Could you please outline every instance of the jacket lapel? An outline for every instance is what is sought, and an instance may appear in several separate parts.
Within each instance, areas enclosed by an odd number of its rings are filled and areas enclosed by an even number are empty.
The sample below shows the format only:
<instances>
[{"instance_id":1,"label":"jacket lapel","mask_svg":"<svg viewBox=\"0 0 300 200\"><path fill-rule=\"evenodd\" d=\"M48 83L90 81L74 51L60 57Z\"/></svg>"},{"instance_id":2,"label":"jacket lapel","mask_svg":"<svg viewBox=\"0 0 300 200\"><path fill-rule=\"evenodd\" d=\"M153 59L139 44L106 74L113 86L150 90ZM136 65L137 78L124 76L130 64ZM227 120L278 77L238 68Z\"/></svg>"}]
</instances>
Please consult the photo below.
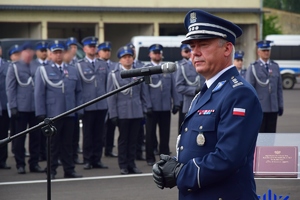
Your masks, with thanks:
<instances>
[{"instance_id":1,"label":"jacket lapel","mask_svg":"<svg viewBox=\"0 0 300 200\"><path fill-rule=\"evenodd\" d=\"M196 97L192 103L191 108L186 116L185 120L186 119L193 114L202 107L210 100L212 95L222 89L227 82L227 85L229 81L232 76L238 76L239 74L239 73L235 67L232 67L220 76L207 90L200 99L199 96Z\"/></svg>"}]
</instances>

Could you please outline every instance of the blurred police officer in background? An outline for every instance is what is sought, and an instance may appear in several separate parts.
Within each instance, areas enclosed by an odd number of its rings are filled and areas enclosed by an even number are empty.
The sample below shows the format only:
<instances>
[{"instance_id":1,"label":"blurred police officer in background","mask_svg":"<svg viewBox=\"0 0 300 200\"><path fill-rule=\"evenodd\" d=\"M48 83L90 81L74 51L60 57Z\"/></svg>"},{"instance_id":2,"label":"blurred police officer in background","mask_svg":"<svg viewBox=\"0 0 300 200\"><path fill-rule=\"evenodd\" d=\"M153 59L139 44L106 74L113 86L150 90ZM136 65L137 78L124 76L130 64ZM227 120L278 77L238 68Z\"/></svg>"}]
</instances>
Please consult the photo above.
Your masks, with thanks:
<instances>
[{"instance_id":1,"label":"blurred police officer in background","mask_svg":"<svg viewBox=\"0 0 300 200\"><path fill-rule=\"evenodd\" d=\"M4 61L1 57L2 57L2 53L1 44L0 45L0 140L8 137L8 129L9 131L11 121L8 114L7 105L6 85L5 82L8 69L8 68L11 63L9 62ZM7 143L6 145L0 146L0 169L10 169L11 167L6 164L6 161L8 156L8 152ZM8 52L11 62L17 61L18 60L20 55L21 49L19 45L13 45L13 46L9 48Z\"/></svg>"},{"instance_id":2,"label":"blurred police officer in background","mask_svg":"<svg viewBox=\"0 0 300 200\"><path fill-rule=\"evenodd\" d=\"M248 68L246 76L246 80L251 83L256 90L263 110L263 119L260 130L261 133L275 133L277 124L277 116L282 116L283 112L283 102L282 85L282 81L279 67L277 63L270 59L271 47L270 45L271 41L264 40L257 42L258 51L257 51L259 58L258 60L251 64Z\"/></svg>"},{"instance_id":3,"label":"blurred police officer in background","mask_svg":"<svg viewBox=\"0 0 300 200\"><path fill-rule=\"evenodd\" d=\"M180 200L212 199L216 200L227 199L258 200L255 190L255 183L253 173L253 157L258 133L262 118L262 110L254 88L245 80L241 77L233 63L235 39L242 34L242 30L235 24L200 10L192 10L187 13L184 22L188 32L183 43L189 43L192 49L192 62L197 72L205 77L206 83L194 99L181 127L181 133L178 137L177 144L177 158L166 155L161 155L161 160L153 166L153 172L154 180L159 188L171 188L177 185Z\"/></svg>"},{"instance_id":4,"label":"blurred police officer in background","mask_svg":"<svg viewBox=\"0 0 300 200\"><path fill-rule=\"evenodd\" d=\"M145 117L143 117L140 128L138 136L136 151L136 160L145 160L145 158L143 155L143 149L145 149L145 130L144 132L145 127L144 126L146 121ZM133 53L133 61L134 59L132 66L134 68L140 68L144 66L144 63L139 60L136 58L136 54L135 47L132 42L130 42L125 45L132 49Z\"/></svg>"},{"instance_id":5,"label":"blurred police officer in background","mask_svg":"<svg viewBox=\"0 0 300 200\"><path fill-rule=\"evenodd\" d=\"M103 138L105 117L106 117L108 107L107 106L107 100L103 101L99 101L85 108L84 107L83 124L83 145L84 169L101 168L109 168L101 162L103 145ZM83 91L83 104L98 97L102 95L106 94L106 87L108 72L107 66L106 62L95 57L96 51L96 45L99 38L93 37L87 37L82 40L84 47L83 49L86 55L84 59L80 60L77 65L78 70L81 78L82 87Z\"/></svg>"},{"instance_id":6,"label":"blurred police officer in background","mask_svg":"<svg viewBox=\"0 0 300 200\"><path fill-rule=\"evenodd\" d=\"M178 61L175 62L177 67L177 71L174 73L176 74L175 77L177 77L178 72L179 74L179 69L182 63L186 63L190 58L191 54L191 50L189 45L185 44L181 44L180 48L181 52L182 59ZM185 115L182 110L183 110L183 94L179 92L177 86L176 87L176 91L177 91L180 104L180 108L178 114L179 112L178 123L178 134L179 132L180 128L182 121L183 123L184 115Z\"/></svg>"},{"instance_id":7,"label":"blurred police officer in background","mask_svg":"<svg viewBox=\"0 0 300 200\"><path fill-rule=\"evenodd\" d=\"M200 91L204 84L205 80L205 79L202 75L198 74L190 59L187 59L183 60L177 64L178 68L176 74L176 88L178 92L178 93L182 95L183 104L182 105L182 112L184 116L188 111L191 103L195 95Z\"/></svg>"},{"instance_id":8,"label":"blurred police officer in background","mask_svg":"<svg viewBox=\"0 0 300 200\"><path fill-rule=\"evenodd\" d=\"M133 173L135 174L142 173L137 167L135 163L136 153L136 148L139 130L141 125L141 121L143 117L143 113L146 109L146 107L151 107L151 104L147 95L145 84L140 84L131 87L116 94L112 96L108 97L108 102L109 116L114 124L118 126L119 130L118 147L118 162L120 169L120 173L123 174ZM133 53L132 49L127 46L123 46L118 50L117 55L119 59L119 66L109 74L107 88L108 86L108 92L110 92L125 85L130 83L137 79L137 77L121 79L120 72L124 70L128 70L132 69L133 59Z\"/></svg>"},{"instance_id":9,"label":"blurred police officer in background","mask_svg":"<svg viewBox=\"0 0 300 200\"><path fill-rule=\"evenodd\" d=\"M33 46L29 42L25 42L22 46L21 59L18 61L12 63L8 70L6 78L6 89L9 107L11 112L11 117L16 119L16 127L15 131L18 133L27 129L27 126L31 127L37 125L38 121L35 115L34 94L34 77L37 67L38 66L30 64L32 60L34 54L33 50ZM40 130L36 130L29 133L29 149L30 157L28 162L29 164L29 168L31 172L45 172L38 164L39 159L40 143L40 136L41 138ZM16 166L19 174L25 174L25 144L26 134L13 140L13 151L16 163Z\"/></svg>"},{"instance_id":10,"label":"blurred police officer in background","mask_svg":"<svg viewBox=\"0 0 300 200\"><path fill-rule=\"evenodd\" d=\"M82 104L82 87L78 71L75 67L63 63L63 55L66 48L65 43L56 40L49 44L51 60L48 65L39 67L36 73L36 82L34 94L35 99L36 113L39 119L43 119L46 117L54 117L73 108ZM59 119L53 123L57 130L57 133L51 137L51 179L54 179L56 174L56 170L58 166L58 158L60 159L63 167L65 178L80 178L81 176L75 172L75 166L72 157L73 150L72 149L72 145L75 122L75 114L73 113L66 117Z\"/></svg>"},{"instance_id":11,"label":"blurred police officer in background","mask_svg":"<svg viewBox=\"0 0 300 200\"><path fill-rule=\"evenodd\" d=\"M233 61L234 67L235 65L237 69L240 74L243 78L245 78L247 70L245 68L244 70L243 62L244 52L240 50L238 51L236 51L234 55L234 63Z\"/></svg>"},{"instance_id":12,"label":"blurred police officer in background","mask_svg":"<svg viewBox=\"0 0 300 200\"><path fill-rule=\"evenodd\" d=\"M35 51L36 59L31 62L31 65L35 66L37 68L42 65L45 66L48 62L47 58L48 54L47 53L48 43L43 41L42 41L35 43ZM44 161L47 159L46 146L46 137L45 135L41 133L40 142L40 148L39 157L39 161Z\"/></svg>"},{"instance_id":13,"label":"blurred police officer in background","mask_svg":"<svg viewBox=\"0 0 300 200\"><path fill-rule=\"evenodd\" d=\"M77 47L77 39L75 37L71 37L67 39L66 44L67 47L71 57L72 57L72 58L69 64L73 64L75 67L75 65L78 61L77 56L78 45Z\"/></svg>"},{"instance_id":14,"label":"blurred police officer in background","mask_svg":"<svg viewBox=\"0 0 300 200\"><path fill-rule=\"evenodd\" d=\"M117 154L113 152L114 142L115 129L116 127L111 121L108 113L106 118L105 127L105 133L104 137L105 145L105 156L110 157L115 157L119 156ZM119 64L110 60L111 54L111 42L107 41L104 42L99 44L97 50L98 58L101 60L106 62L107 64L108 73L115 69L115 67Z\"/></svg>"},{"instance_id":15,"label":"blurred police officer in background","mask_svg":"<svg viewBox=\"0 0 300 200\"><path fill-rule=\"evenodd\" d=\"M147 85L149 92L150 99L152 104L152 110L147 110L146 131L146 160L148 165L151 166L155 163L155 157L154 152L155 146L156 127L158 123L159 130L159 152L163 154L170 154L169 144L170 132L171 109L173 113L178 112L180 105L176 90L175 83L175 79L174 74L155 74L151 76L152 84ZM162 61L163 46L159 44L154 44L149 47L149 56L151 60L150 64L146 65L146 67L159 66L163 64Z\"/></svg>"}]
</instances>

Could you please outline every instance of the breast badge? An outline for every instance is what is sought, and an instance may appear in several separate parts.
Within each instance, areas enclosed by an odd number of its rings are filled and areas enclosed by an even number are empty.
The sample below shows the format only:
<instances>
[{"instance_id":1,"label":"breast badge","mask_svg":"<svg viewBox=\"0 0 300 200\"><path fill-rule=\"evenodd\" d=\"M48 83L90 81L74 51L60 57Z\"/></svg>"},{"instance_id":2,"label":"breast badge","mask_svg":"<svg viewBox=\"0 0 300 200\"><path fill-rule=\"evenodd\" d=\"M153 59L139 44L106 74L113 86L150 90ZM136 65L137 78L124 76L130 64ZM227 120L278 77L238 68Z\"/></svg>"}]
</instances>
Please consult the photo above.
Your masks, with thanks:
<instances>
[{"instance_id":1,"label":"breast badge","mask_svg":"<svg viewBox=\"0 0 300 200\"><path fill-rule=\"evenodd\" d=\"M203 146L205 143L205 138L203 134L204 133L199 133L196 139L197 145L199 146Z\"/></svg>"}]
</instances>

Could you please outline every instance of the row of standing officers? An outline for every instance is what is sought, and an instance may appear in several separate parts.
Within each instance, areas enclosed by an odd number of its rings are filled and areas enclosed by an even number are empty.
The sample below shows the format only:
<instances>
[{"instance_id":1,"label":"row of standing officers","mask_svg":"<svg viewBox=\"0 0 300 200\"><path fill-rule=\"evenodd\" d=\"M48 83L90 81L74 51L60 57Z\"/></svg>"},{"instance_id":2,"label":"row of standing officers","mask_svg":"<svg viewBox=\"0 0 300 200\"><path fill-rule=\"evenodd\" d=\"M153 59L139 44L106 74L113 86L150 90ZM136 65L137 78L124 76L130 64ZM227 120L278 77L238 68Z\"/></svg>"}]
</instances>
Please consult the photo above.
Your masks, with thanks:
<instances>
[{"instance_id":1,"label":"row of standing officers","mask_svg":"<svg viewBox=\"0 0 300 200\"><path fill-rule=\"evenodd\" d=\"M83 147L84 169L101 168L108 168L101 162L104 127L106 127L106 142L105 156L116 156L112 151L114 128L118 125L120 134L118 140L118 161L121 174L136 173L141 173L134 162L143 140L143 128L145 123L146 131L146 163L151 166L155 163L154 149L158 148L161 154L170 154L169 144L171 111L175 115L179 110L179 126L188 111L191 101L200 90L205 81L203 77L196 72L189 59L191 52L189 45L181 45L181 52L183 59L177 62L178 71L173 74L162 74L152 75L152 84L143 84L135 86L94 104L77 113L64 118L54 123L59 133L52 137L51 144L52 158L51 177L55 178L59 159L65 171L64 178L82 177L75 172L74 159L76 164L76 148L78 144L79 131L73 130L78 128L78 119L83 119ZM37 59L32 61L32 44L26 43L21 47L13 46L9 53L13 62L8 64L1 61L1 73L6 79L6 92L1 91L2 114L1 119L8 119L8 113L15 124L16 130L10 133L18 133L30 126L35 125L46 117L53 117L79 105L120 87L136 79L132 78L121 79L120 75L121 71L145 66L141 62L135 59L134 45L130 44L119 49L118 54L119 62L115 63L109 60L110 43L106 42L99 45L98 50L103 54L96 58L97 37L87 37L82 41L86 55L84 59L77 61L74 52L77 40L73 37L67 41L66 45L59 41L54 41L49 45L42 42L36 45ZM254 66L263 64L261 58L252 64L247 73L245 69L238 69L243 77L247 78L257 90L262 99L270 98L261 102L262 106L271 108L265 110L264 119L266 125L262 125L261 132L276 132L277 113L282 116L283 106L281 80L275 63L267 58L263 58L273 66L265 78L263 77L261 69ZM31 172L45 172L38 164L40 146L45 146L40 132L36 131L29 134L30 151L29 168ZM18 173L25 173L25 136L13 141L13 147ZM162 65L163 45L155 44L149 48L149 55L151 62L146 66L153 66ZM243 59L243 52L237 51L235 55L235 66L240 66ZM7 147L3 151L0 168L10 168L6 165ZM268 42L258 43L259 51L269 50ZM159 128L159 145L157 148L156 124ZM9 112L5 113L6 107L6 93L8 99ZM8 123L0 123L4 130L8 130ZM13 58L21 51L21 59ZM265 91L259 92L268 85L268 93ZM264 86L260 79L266 79ZM49 53L47 61L47 48ZM253 67L257 72L253 73Z\"/></svg>"}]
</instances>

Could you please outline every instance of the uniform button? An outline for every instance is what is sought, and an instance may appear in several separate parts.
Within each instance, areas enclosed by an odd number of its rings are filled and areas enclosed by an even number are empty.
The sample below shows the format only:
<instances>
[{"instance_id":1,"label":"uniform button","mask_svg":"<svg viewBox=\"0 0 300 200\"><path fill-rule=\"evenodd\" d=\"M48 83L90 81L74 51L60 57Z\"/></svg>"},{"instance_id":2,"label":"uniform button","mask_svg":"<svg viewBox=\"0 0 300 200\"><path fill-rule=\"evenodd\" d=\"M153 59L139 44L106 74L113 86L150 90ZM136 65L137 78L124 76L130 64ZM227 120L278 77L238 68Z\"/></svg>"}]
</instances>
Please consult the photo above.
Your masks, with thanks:
<instances>
[{"instance_id":1,"label":"uniform button","mask_svg":"<svg viewBox=\"0 0 300 200\"><path fill-rule=\"evenodd\" d=\"M203 126L200 126L199 128L200 130L203 129Z\"/></svg>"},{"instance_id":2,"label":"uniform button","mask_svg":"<svg viewBox=\"0 0 300 200\"><path fill-rule=\"evenodd\" d=\"M189 131L188 130L187 126L185 129L185 132Z\"/></svg>"},{"instance_id":3,"label":"uniform button","mask_svg":"<svg viewBox=\"0 0 300 200\"><path fill-rule=\"evenodd\" d=\"M222 198L217 199L220 200L222 200Z\"/></svg>"},{"instance_id":4,"label":"uniform button","mask_svg":"<svg viewBox=\"0 0 300 200\"><path fill-rule=\"evenodd\" d=\"M188 192L192 192L192 189L188 189Z\"/></svg>"},{"instance_id":5,"label":"uniform button","mask_svg":"<svg viewBox=\"0 0 300 200\"><path fill-rule=\"evenodd\" d=\"M184 148L182 145L180 148L181 152Z\"/></svg>"}]
</instances>

